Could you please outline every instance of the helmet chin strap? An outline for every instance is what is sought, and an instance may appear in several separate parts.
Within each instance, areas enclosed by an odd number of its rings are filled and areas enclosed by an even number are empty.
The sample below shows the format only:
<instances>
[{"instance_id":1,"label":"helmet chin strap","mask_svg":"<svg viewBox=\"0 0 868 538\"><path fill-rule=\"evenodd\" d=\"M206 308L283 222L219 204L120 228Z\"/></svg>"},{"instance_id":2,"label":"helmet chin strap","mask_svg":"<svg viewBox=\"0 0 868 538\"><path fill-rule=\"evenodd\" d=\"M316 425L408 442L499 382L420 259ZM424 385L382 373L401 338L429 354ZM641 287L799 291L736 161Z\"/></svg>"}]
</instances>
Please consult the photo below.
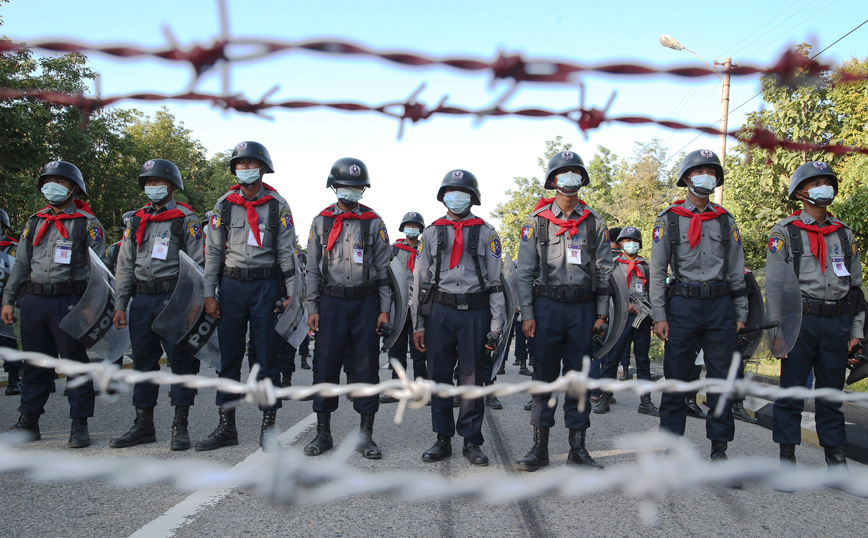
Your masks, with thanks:
<instances>
[{"instance_id":1,"label":"helmet chin strap","mask_svg":"<svg viewBox=\"0 0 868 538\"><path fill-rule=\"evenodd\" d=\"M828 207L835 200L831 200L827 202L822 202L811 199L804 190L797 190L796 193L800 200L808 203L817 207Z\"/></svg>"},{"instance_id":2,"label":"helmet chin strap","mask_svg":"<svg viewBox=\"0 0 868 538\"><path fill-rule=\"evenodd\" d=\"M565 196L570 197L577 196L578 194L579 189L577 187L576 189L571 191L569 190L564 190L560 188L556 188L555 191Z\"/></svg>"}]
</instances>

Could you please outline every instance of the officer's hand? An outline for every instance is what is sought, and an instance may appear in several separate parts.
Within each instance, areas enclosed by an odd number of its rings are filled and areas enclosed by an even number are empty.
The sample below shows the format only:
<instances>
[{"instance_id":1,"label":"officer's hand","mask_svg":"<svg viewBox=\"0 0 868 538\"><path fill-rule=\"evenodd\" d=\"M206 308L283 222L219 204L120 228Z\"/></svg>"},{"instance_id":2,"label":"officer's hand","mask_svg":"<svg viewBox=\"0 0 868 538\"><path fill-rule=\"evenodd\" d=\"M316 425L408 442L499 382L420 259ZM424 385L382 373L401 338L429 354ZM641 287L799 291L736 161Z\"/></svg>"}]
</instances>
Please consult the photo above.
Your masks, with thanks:
<instances>
[{"instance_id":1,"label":"officer's hand","mask_svg":"<svg viewBox=\"0 0 868 538\"><path fill-rule=\"evenodd\" d=\"M425 331L414 332L412 339L414 345L418 351L422 352L426 352L425 337Z\"/></svg>"},{"instance_id":2,"label":"officer's hand","mask_svg":"<svg viewBox=\"0 0 868 538\"><path fill-rule=\"evenodd\" d=\"M10 325L14 323L18 319L14 315L14 306L10 305L2 305L2 313L0 313L0 317L2 317L2 320L5 324Z\"/></svg>"},{"instance_id":3,"label":"officer's hand","mask_svg":"<svg viewBox=\"0 0 868 538\"><path fill-rule=\"evenodd\" d=\"M737 325L737 331L743 330L746 326L745 322L738 321L736 325Z\"/></svg>"},{"instance_id":4,"label":"officer's hand","mask_svg":"<svg viewBox=\"0 0 868 538\"><path fill-rule=\"evenodd\" d=\"M604 324L607 322L603 319L597 318L594 323L592 333L597 334L598 329ZM601 338L605 338L605 331L603 332L598 333Z\"/></svg>"},{"instance_id":5,"label":"officer's hand","mask_svg":"<svg viewBox=\"0 0 868 538\"><path fill-rule=\"evenodd\" d=\"M492 351L495 349L496 345L494 346L490 345L486 343L486 344L485 348L490 351ZM499 339L500 334L501 333L492 333L498 336Z\"/></svg>"},{"instance_id":6,"label":"officer's hand","mask_svg":"<svg viewBox=\"0 0 868 538\"><path fill-rule=\"evenodd\" d=\"M292 298L290 295L282 304L282 310L284 313L285 312L291 302ZM280 310L276 308L274 313L279 313L282 311Z\"/></svg>"},{"instance_id":7,"label":"officer's hand","mask_svg":"<svg viewBox=\"0 0 868 538\"><path fill-rule=\"evenodd\" d=\"M629 306L629 313L632 314L638 314L638 312L632 303Z\"/></svg>"},{"instance_id":8,"label":"officer's hand","mask_svg":"<svg viewBox=\"0 0 868 538\"><path fill-rule=\"evenodd\" d=\"M127 326L127 322L124 310L118 310L114 312L112 321L116 329L122 329Z\"/></svg>"},{"instance_id":9,"label":"officer's hand","mask_svg":"<svg viewBox=\"0 0 868 538\"><path fill-rule=\"evenodd\" d=\"M654 334L659 338L664 341L668 341L669 331L669 326L668 321L662 321L654 323Z\"/></svg>"},{"instance_id":10,"label":"officer's hand","mask_svg":"<svg viewBox=\"0 0 868 538\"><path fill-rule=\"evenodd\" d=\"M390 320L390 314L387 312L383 312L378 315L375 330L379 331L381 325L385 324L389 324Z\"/></svg>"},{"instance_id":11,"label":"officer's hand","mask_svg":"<svg viewBox=\"0 0 868 538\"><path fill-rule=\"evenodd\" d=\"M860 340L859 338L851 338L849 343L848 352L850 352L859 344Z\"/></svg>"},{"instance_id":12,"label":"officer's hand","mask_svg":"<svg viewBox=\"0 0 868 538\"><path fill-rule=\"evenodd\" d=\"M317 332L319 329L320 321L320 317L319 313L313 313L309 315L307 323L310 330Z\"/></svg>"},{"instance_id":13,"label":"officer's hand","mask_svg":"<svg viewBox=\"0 0 868 538\"><path fill-rule=\"evenodd\" d=\"M212 297L205 297L205 310L207 315L216 320L220 318L220 310L219 303L216 298Z\"/></svg>"},{"instance_id":14,"label":"officer's hand","mask_svg":"<svg viewBox=\"0 0 868 538\"><path fill-rule=\"evenodd\" d=\"M527 339L528 338L534 338L536 329L536 323L534 318L530 320L522 320L522 329Z\"/></svg>"}]
</instances>

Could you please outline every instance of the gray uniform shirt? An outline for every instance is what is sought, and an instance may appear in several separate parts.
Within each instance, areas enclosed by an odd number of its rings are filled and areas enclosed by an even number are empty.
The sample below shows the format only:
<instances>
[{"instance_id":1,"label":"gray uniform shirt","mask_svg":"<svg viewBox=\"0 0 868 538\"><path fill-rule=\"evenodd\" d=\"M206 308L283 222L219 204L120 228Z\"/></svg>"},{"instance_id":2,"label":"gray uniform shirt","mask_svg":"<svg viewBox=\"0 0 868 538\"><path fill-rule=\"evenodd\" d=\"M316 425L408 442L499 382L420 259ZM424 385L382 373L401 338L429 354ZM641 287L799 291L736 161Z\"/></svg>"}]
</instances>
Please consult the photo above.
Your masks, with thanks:
<instances>
[{"instance_id":1,"label":"gray uniform shirt","mask_svg":"<svg viewBox=\"0 0 868 538\"><path fill-rule=\"evenodd\" d=\"M331 251L324 253L328 258L326 279L322 273L322 263L327 237L323 237L325 216L317 215L312 222L307 250L308 260L306 268L307 305L309 313L318 313L321 294L321 285L356 287L372 285L378 281L385 282L379 286L380 313L391 311L391 291L388 282L388 269L391 258L391 248L385 224L379 216L370 220L368 225L369 235L365 238L362 233L363 220L354 219L343 220L341 229ZM366 249L370 257L368 275L363 274L364 263L358 263L356 250L363 254ZM325 209L336 216L344 212L335 204ZM359 215L365 210L374 212L365 206L358 205L351 211Z\"/></svg>"},{"instance_id":2,"label":"gray uniform shirt","mask_svg":"<svg viewBox=\"0 0 868 538\"><path fill-rule=\"evenodd\" d=\"M225 262L225 267L245 269L268 267L273 267L277 255L277 264L285 276L286 289L292 289L290 276L295 267L293 256L296 245L296 238L291 211L286 201L275 191L269 190L263 185L261 189L250 201L257 200L269 194L278 202L277 220L277 253L272 252L272 237L269 227L269 203L265 203L254 208L259 218L259 231L261 242L261 249L256 243L248 221L246 208L230 203L228 212L222 213L221 206L226 198L233 193L243 194L241 190L231 191L222 196L215 205L209 223L211 229L207 235L205 244L204 297L215 297L221 266Z\"/></svg>"},{"instance_id":3,"label":"gray uniform shirt","mask_svg":"<svg viewBox=\"0 0 868 538\"><path fill-rule=\"evenodd\" d=\"M852 259L848 271L851 276L836 276L832 260L844 262L845 257L838 233L834 232L824 236L826 247L826 257L825 272L821 271L820 264L811 251L808 231L800 230L802 237L802 252L798 277L802 296L816 300L829 301L837 301L845 298L851 287L862 287L862 271L859 253L851 230L848 226L842 225L850 244ZM841 222L828 214L824 223L818 223L804 210L800 215L793 215L775 224L770 235L767 251L767 266L777 263L785 263L793 265L794 257L787 227L789 223L799 220L809 225L824 227ZM864 312L860 312L854 319L850 333L851 338L863 338Z\"/></svg>"},{"instance_id":4,"label":"gray uniform shirt","mask_svg":"<svg viewBox=\"0 0 868 538\"><path fill-rule=\"evenodd\" d=\"M590 268L590 249L588 245L588 219L595 220L596 237L596 279L598 288L608 288L613 265L613 258L607 228L599 214L586 206L578 205L569 215L565 215L556 202L534 211L526 222L522 230L517 263L517 269L519 284L519 300L522 320L535 320L533 287L541 284L541 263L547 263L547 286L569 286L591 289ZM546 260L541 260L541 247L538 240L537 214L549 208L556 218L563 220L578 220L586 209L590 214L577 228L577 233L570 238L569 231L557 236L560 226L551 223L547 226L549 243L547 247ZM597 315L609 315L609 298L605 296L598 296L597 301ZM579 263L570 263L568 259L571 252L575 252L575 248L579 248Z\"/></svg>"},{"instance_id":5,"label":"gray uniform shirt","mask_svg":"<svg viewBox=\"0 0 868 538\"><path fill-rule=\"evenodd\" d=\"M116 310L125 310L132 295L136 281L151 281L177 277L179 273L179 250L184 250L198 265L203 263L203 243L201 225L195 213L183 206L177 205L173 199L155 214L163 213L177 208L184 214L183 235L179 238L173 236L171 229L174 219L159 222L153 221L147 222L141 245L137 244L134 231L128 227L121 242L115 274L116 280ZM165 259L153 256L158 241L169 241L168 250L165 254ZM145 206L145 211L154 214L153 206ZM144 226L140 221L139 226Z\"/></svg>"},{"instance_id":6,"label":"gray uniform shirt","mask_svg":"<svg viewBox=\"0 0 868 538\"><path fill-rule=\"evenodd\" d=\"M616 259L614 263L616 270L621 270L628 282L629 295L632 300L636 298L643 298L648 299L650 279L644 283L640 277L634 272L628 275L629 264L620 262L619 260L630 261L625 254L621 253ZM646 278L650 278L650 268L647 259L641 256L637 256L635 260L636 267L645 274Z\"/></svg>"},{"instance_id":7,"label":"gray uniform shirt","mask_svg":"<svg viewBox=\"0 0 868 538\"><path fill-rule=\"evenodd\" d=\"M455 235L454 229L450 226L446 226L445 243L442 248L441 259L440 291L452 294L476 293L484 291L480 286L472 256L476 255L479 259L485 290L499 284L502 267L502 246L494 227L488 221L480 226L478 243L472 253L468 251L470 227L462 229L465 247L456 267L450 269L450 258ZM416 315L416 307L421 284L435 281L437 239L438 227L431 225L424 230L418 251L414 272L414 287L411 311L416 332L425 331L426 318ZM490 332L501 333L505 319L505 299L502 291L489 294L489 306L491 317ZM461 220L478 218L471 213ZM446 216L449 221L456 221L452 217Z\"/></svg>"},{"instance_id":8,"label":"gray uniform shirt","mask_svg":"<svg viewBox=\"0 0 868 538\"><path fill-rule=\"evenodd\" d=\"M398 259L405 273L408 283L408 297L411 296L414 288L413 284L414 278L413 271L410 270L409 265L409 260L412 255L415 261L416 254L421 246L421 235L415 247L411 246L408 242L400 240L393 245L394 246L401 244L407 247L416 249L416 252L412 253L406 250L396 248L394 257Z\"/></svg>"},{"instance_id":9,"label":"gray uniform shirt","mask_svg":"<svg viewBox=\"0 0 868 538\"><path fill-rule=\"evenodd\" d=\"M703 284L709 282L729 281L731 291L744 290L746 286L744 278L744 253L739 232L733 217L728 213L718 218L701 222L701 235L699 244L693 249L689 243L688 236L691 217L670 215L668 211L677 205L673 205L658 214L652 236L652 247L650 285L650 300L652 307L652 316L655 322L667 321L667 315L665 310L667 269L670 263L671 246L666 220L672 216L678 219L679 236L676 240L676 267L672 269L682 283ZM731 299L735 310L736 321L746 322L748 311L748 301L746 296ZM720 219L728 219L731 235L728 256L728 273L724 272L725 248ZM687 199L678 205L694 213L698 213L698 209ZM719 205L709 202L703 212L708 212Z\"/></svg>"},{"instance_id":10,"label":"gray uniform shirt","mask_svg":"<svg viewBox=\"0 0 868 538\"><path fill-rule=\"evenodd\" d=\"M33 247L33 241L46 220L41 218L35 219L31 217L22 233L17 250L15 263L2 298L2 305L14 305L19 294L21 285L28 280L40 284L56 284L69 281L87 281L89 273L89 255L80 256L78 263L58 263L58 252L73 247L73 231L76 221L85 220L80 218L58 220L66 229L68 237L66 240L51 222L37 246ZM68 214L77 213L85 216L87 224L84 236L86 244L105 262L105 240L103 227L95 216L72 205L63 211ZM38 212L43 214L52 212L49 207ZM32 224L36 229L31 229Z\"/></svg>"}]
</instances>

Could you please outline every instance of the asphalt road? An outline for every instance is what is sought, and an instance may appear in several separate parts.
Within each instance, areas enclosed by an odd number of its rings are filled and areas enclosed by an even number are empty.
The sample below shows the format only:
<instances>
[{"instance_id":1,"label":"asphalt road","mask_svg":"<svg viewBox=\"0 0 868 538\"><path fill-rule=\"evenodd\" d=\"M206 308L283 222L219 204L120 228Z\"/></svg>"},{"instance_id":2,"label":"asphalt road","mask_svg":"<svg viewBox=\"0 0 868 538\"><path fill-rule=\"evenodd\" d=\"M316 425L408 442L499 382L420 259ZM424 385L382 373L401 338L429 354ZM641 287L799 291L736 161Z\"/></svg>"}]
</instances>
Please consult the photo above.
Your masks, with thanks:
<instances>
[{"instance_id":1,"label":"asphalt road","mask_svg":"<svg viewBox=\"0 0 868 538\"><path fill-rule=\"evenodd\" d=\"M499 536L740 536L865 536L867 501L833 489L790 494L751 484L740 490L706 488L670 495L658 502L659 518L655 527L646 527L640 518L638 499L617 491L579 499L545 495L517 503L494 505L468 499L433 502L412 502L366 495L318 505L291 506L272 504L248 490L182 492L166 485L119 488L94 479L61 483L33 481L22 473L1 474L3 537L162 536L194 537L257 536L424 537ZM486 410L484 449L492 461L488 468L473 467L460 454L460 438L453 441L454 456L447 462L424 464L420 454L433 443L429 408L408 410L401 425L392 422L397 404L382 405L377 417L374 438L385 453L381 461L369 461L354 453L348 464L364 472L402 471L430 473L444 477L465 479L514 468L513 464L532 444L527 412L522 409L526 395L503 398L504 410ZM41 423L43 439L20 450L57 450L85 457L116 456L132 460L138 455L177 461L202 459L230 466L254 467L272 457L257 451L261 413L247 405L238 409L239 445L205 453L168 451L172 413L167 388L163 388L155 415L158 442L126 449L109 449L108 440L127 431L134 417L130 393L97 401L96 416L89 422L93 446L72 452L66 446L69 430L68 405L59 392L51 397ZM623 393L608 415L593 415L587 446L597 461L611 468L636 462L636 453L615 449L615 439L624 434L656 430L659 420L637 413L638 397ZM298 451L313 438L314 421L310 402L287 402L278 413L277 426L287 445ZM729 457L778 456L769 431L759 426L737 423L735 440L730 446ZM213 390L202 390L191 413L190 433L194 441L206 437L218 422ZM337 442L356 431L359 418L343 397L331 424ZM553 469L566 468L567 436L559 409L550 447ZM710 449L701 420L689 419L686 436L706 458ZM825 469L822 450L804 444L796 450L800 466ZM17 418L18 397L0 396L0 428L9 428ZM524 381L510 361L501 382ZM310 369L295 373L294 385L311 384ZM381 370L381 380L389 376L388 370ZM214 375L208 367L202 373ZM659 393L652 400L659 405Z\"/></svg>"}]
</instances>

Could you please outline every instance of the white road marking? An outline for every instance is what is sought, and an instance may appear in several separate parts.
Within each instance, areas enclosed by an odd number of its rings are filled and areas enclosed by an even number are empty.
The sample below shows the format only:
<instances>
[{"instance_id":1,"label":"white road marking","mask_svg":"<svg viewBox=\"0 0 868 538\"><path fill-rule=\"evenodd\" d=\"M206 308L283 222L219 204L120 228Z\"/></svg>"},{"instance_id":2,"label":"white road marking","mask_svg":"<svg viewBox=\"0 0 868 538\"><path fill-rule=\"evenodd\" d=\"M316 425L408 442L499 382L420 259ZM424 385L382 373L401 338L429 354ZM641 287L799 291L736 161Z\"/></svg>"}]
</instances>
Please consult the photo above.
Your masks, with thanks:
<instances>
[{"instance_id":1,"label":"white road marking","mask_svg":"<svg viewBox=\"0 0 868 538\"><path fill-rule=\"evenodd\" d=\"M216 505L232 492L232 488L204 488L196 491L159 517L146 525L130 536L130 538L169 538L175 535L176 531L185 524L192 522L197 514L204 509ZM311 413L278 437L281 444L290 444L296 441L307 429L316 424L316 413ZM232 468L232 471L244 475L251 474L264 464L270 456L259 449Z\"/></svg>"}]
</instances>

